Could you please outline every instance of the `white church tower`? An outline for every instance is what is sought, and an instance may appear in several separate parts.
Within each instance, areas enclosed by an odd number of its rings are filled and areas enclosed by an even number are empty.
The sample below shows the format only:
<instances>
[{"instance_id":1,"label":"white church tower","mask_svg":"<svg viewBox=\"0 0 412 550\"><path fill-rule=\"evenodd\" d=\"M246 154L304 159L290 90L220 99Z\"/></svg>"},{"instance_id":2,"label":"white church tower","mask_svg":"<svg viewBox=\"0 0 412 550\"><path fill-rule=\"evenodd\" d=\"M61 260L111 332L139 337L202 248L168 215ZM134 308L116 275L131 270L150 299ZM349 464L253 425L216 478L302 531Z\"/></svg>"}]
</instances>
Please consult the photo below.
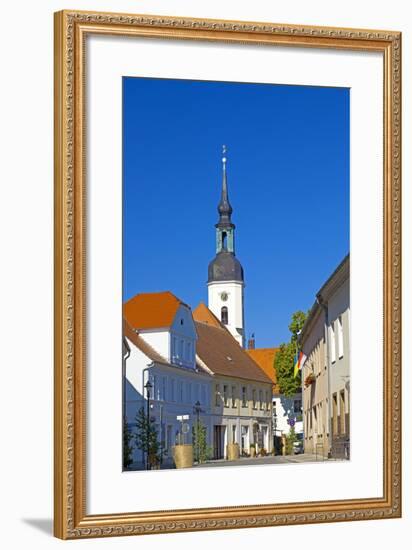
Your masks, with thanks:
<instances>
[{"instance_id":1,"label":"white church tower","mask_svg":"<svg viewBox=\"0 0 412 550\"><path fill-rule=\"evenodd\" d=\"M228 193L226 167L227 162L226 151L226 146L223 146L223 155L222 159L223 169L222 189L221 198L218 206L219 220L216 226L216 256L210 263L208 269L208 307L223 323L243 348L245 344L244 327L244 309L243 305L244 295L244 283L243 268L235 255L234 234L235 226L231 221L232 208L229 202Z\"/></svg>"}]
</instances>

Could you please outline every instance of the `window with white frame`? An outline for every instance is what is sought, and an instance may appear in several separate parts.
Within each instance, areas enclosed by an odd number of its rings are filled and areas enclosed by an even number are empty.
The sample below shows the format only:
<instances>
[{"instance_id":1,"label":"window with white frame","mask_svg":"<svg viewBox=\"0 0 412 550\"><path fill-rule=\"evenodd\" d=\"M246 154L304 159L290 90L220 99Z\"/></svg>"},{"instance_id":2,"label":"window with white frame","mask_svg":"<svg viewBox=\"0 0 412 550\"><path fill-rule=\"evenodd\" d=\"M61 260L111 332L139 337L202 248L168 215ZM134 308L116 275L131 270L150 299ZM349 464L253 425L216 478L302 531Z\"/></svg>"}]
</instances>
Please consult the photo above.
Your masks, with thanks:
<instances>
[{"instance_id":1,"label":"window with white frame","mask_svg":"<svg viewBox=\"0 0 412 550\"><path fill-rule=\"evenodd\" d=\"M259 390L259 398L260 408L262 411L264 407L263 400L263 391L261 390Z\"/></svg>"},{"instance_id":2,"label":"window with white frame","mask_svg":"<svg viewBox=\"0 0 412 550\"><path fill-rule=\"evenodd\" d=\"M172 342L172 358L175 359L176 359L178 354L177 345L177 338L175 337L173 337Z\"/></svg>"},{"instance_id":3,"label":"window with white frame","mask_svg":"<svg viewBox=\"0 0 412 550\"><path fill-rule=\"evenodd\" d=\"M175 391L175 381L174 379L170 379L170 401L174 402L176 398Z\"/></svg>"},{"instance_id":4,"label":"window with white frame","mask_svg":"<svg viewBox=\"0 0 412 550\"><path fill-rule=\"evenodd\" d=\"M236 406L236 386L233 385L232 387L231 394L232 408L235 408Z\"/></svg>"},{"instance_id":5,"label":"window with white frame","mask_svg":"<svg viewBox=\"0 0 412 550\"><path fill-rule=\"evenodd\" d=\"M160 394L159 398L164 401L166 398L166 390L167 378L164 376L162 376L161 381Z\"/></svg>"},{"instance_id":6,"label":"window with white frame","mask_svg":"<svg viewBox=\"0 0 412 550\"><path fill-rule=\"evenodd\" d=\"M158 400L159 398L158 393L159 389L158 384L158 379L157 375L154 375L153 378L153 398L154 400Z\"/></svg>"},{"instance_id":7,"label":"window with white frame","mask_svg":"<svg viewBox=\"0 0 412 550\"><path fill-rule=\"evenodd\" d=\"M228 389L228 385L224 385L223 388L223 394L224 402L224 406L227 407L229 406L229 400Z\"/></svg>"},{"instance_id":8,"label":"window with white frame","mask_svg":"<svg viewBox=\"0 0 412 550\"><path fill-rule=\"evenodd\" d=\"M338 338L338 358L342 358L344 353L343 336L343 326L342 315L339 315L337 320Z\"/></svg>"},{"instance_id":9,"label":"window with white frame","mask_svg":"<svg viewBox=\"0 0 412 550\"><path fill-rule=\"evenodd\" d=\"M246 386L242 386L242 407L247 407L247 388Z\"/></svg>"},{"instance_id":10,"label":"window with white frame","mask_svg":"<svg viewBox=\"0 0 412 550\"><path fill-rule=\"evenodd\" d=\"M336 360L336 339L334 322L332 322L330 326L330 353L331 361L333 364Z\"/></svg>"}]
</instances>

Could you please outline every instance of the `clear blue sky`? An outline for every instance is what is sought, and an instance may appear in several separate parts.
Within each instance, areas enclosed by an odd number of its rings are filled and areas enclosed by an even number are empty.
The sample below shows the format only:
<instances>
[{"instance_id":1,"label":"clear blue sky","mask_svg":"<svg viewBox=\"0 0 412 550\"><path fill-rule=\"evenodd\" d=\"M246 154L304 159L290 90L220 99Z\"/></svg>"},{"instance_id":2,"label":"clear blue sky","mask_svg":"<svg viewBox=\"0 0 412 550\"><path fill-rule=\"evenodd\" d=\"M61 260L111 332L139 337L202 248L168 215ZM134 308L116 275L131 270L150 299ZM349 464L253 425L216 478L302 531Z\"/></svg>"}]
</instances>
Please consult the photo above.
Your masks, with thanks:
<instances>
[{"instance_id":1,"label":"clear blue sky","mask_svg":"<svg viewBox=\"0 0 412 550\"><path fill-rule=\"evenodd\" d=\"M293 311L310 309L318 290L349 250L349 89L155 79L123 78L124 223L123 260L124 300L138 293L169 290L194 308L201 300L207 303L207 267L215 252L215 226L221 187L221 144L228 146L228 174L229 196L233 209L232 219L235 224L236 255L243 265L245 276L245 321L247 337L254 331L257 347L271 347L289 339L288 325Z\"/></svg>"}]
</instances>

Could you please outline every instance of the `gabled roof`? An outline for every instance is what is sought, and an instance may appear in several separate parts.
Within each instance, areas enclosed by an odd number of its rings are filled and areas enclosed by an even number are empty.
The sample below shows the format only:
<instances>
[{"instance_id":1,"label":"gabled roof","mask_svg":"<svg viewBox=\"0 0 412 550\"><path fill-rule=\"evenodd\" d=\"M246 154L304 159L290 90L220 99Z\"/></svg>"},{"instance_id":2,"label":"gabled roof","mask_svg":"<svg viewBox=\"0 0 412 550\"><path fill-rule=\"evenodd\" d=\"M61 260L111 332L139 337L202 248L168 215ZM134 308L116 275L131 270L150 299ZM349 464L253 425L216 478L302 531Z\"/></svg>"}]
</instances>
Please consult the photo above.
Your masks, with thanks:
<instances>
[{"instance_id":1,"label":"gabled roof","mask_svg":"<svg viewBox=\"0 0 412 550\"><path fill-rule=\"evenodd\" d=\"M279 350L279 348L257 348L255 349L251 349L245 350L249 355L266 375L272 380L273 384L273 389L276 393L278 389L277 382L277 378L276 371L274 367L274 359L276 354Z\"/></svg>"},{"instance_id":2,"label":"gabled roof","mask_svg":"<svg viewBox=\"0 0 412 550\"><path fill-rule=\"evenodd\" d=\"M129 324L133 329L140 330L167 328L171 326L180 305L186 305L173 294L168 291L163 292L151 293L144 293L138 294L123 304L123 314Z\"/></svg>"},{"instance_id":3,"label":"gabled roof","mask_svg":"<svg viewBox=\"0 0 412 550\"><path fill-rule=\"evenodd\" d=\"M198 335L197 348L197 355L206 366L215 374L233 377L265 383L271 383L271 379L266 375L226 329L219 323L220 326L197 321L195 322Z\"/></svg>"},{"instance_id":4,"label":"gabled roof","mask_svg":"<svg viewBox=\"0 0 412 550\"><path fill-rule=\"evenodd\" d=\"M123 336L129 340L141 351L150 359L155 362L167 365L169 364L167 360L161 355L140 336L134 331L125 319L123 321Z\"/></svg>"}]
</instances>

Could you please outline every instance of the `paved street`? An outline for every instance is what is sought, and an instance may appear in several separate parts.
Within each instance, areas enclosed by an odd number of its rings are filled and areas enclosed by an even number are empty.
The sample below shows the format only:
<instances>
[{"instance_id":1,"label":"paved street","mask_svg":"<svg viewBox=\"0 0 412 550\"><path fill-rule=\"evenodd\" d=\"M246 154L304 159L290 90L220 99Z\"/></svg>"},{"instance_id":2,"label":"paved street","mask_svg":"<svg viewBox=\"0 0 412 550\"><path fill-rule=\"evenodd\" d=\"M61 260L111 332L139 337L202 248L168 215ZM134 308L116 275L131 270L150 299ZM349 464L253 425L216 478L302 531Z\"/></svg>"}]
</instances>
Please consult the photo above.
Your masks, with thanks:
<instances>
[{"instance_id":1,"label":"paved street","mask_svg":"<svg viewBox=\"0 0 412 550\"><path fill-rule=\"evenodd\" d=\"M272 456L249 458L240 458L237 460L227 461L229 460L220 460L210 461L204 464L193 466L196 467L210 467L239 466L254 465L273 464L296 463L315 462L328 461L314 454L299 454L301 455L277 456Z\"/></svg>"},{"instance_id":2,"label":"paved street","mask_svg":"<svg viewBox=\"0 0 412 550\"><path fill-rule=\"evenodd\" d=\"M248 458L245 457L230 461L222 459L220 460L212 460L200 465L194 464L193 468L202 468L236 466L263 465L268 464L307 463L339 461L339 459L323 459L321 456L313 454L299 454L301 455L278 456L272 456ZM140 463L134 463L130 468L130 470L145 470L145 466ZM170 464L163 464L160 469L174 469L174 466Z\"/></svg>"}]
</instances>

